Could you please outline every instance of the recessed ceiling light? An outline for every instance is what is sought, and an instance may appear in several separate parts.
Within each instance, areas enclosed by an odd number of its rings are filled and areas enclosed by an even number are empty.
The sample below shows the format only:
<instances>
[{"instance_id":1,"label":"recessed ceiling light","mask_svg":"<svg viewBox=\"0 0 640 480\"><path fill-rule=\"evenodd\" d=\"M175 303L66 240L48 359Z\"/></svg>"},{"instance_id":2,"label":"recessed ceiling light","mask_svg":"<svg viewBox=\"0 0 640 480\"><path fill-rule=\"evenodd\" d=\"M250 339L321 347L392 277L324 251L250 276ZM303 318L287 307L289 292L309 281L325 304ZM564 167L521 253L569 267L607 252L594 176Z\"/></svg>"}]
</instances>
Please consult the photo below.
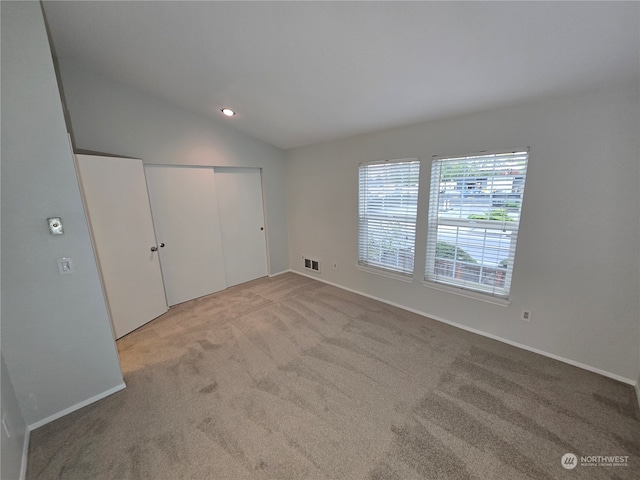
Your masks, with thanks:
<instances>
[{"instance_id":1,"label":"recessed ceiling light","mask_svg":"<svg viewBox=\"0 0 640 480\"><path fill-rule=\"evenodd\" d=\"M236 112L231 109L227 108L222 108L221 111L225 116L227 116L231 117L237 114L236 113Z\"/></svg>"}]
</instances>

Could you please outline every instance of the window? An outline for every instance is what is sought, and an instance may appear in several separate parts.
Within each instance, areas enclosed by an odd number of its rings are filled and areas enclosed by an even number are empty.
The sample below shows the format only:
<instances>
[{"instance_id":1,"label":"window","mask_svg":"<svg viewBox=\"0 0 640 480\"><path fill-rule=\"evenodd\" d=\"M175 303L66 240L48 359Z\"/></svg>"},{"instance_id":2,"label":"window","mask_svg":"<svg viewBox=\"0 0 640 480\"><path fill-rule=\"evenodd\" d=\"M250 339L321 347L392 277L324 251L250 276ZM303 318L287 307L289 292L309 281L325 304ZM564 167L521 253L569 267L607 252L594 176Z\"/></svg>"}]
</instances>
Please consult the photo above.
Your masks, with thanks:
<instances>
[{"instance_id":1,"label":"window","mask_svg":"<svg viewBox=\"0 0 640 480\"><path fill-rule=\"evenodd\" d=\"M358 261L359 265L379 268L393 272L408 275L413 275L419 175L420 161L415 159L360 164L359 169L359 246Z\"/></svg>"},{"instance_id":2,"label":"window","mask_svg":"<svg viewBox=\"0 0 640 480\"><path fill-rule=\"evenodd\" d=\"M515 151L446 158L434 157L432 168L427 243L427 256L425 280L481 292L500 297L508 297L513 269L528 159L528 149Z\"/></svg>"}]
</instances>

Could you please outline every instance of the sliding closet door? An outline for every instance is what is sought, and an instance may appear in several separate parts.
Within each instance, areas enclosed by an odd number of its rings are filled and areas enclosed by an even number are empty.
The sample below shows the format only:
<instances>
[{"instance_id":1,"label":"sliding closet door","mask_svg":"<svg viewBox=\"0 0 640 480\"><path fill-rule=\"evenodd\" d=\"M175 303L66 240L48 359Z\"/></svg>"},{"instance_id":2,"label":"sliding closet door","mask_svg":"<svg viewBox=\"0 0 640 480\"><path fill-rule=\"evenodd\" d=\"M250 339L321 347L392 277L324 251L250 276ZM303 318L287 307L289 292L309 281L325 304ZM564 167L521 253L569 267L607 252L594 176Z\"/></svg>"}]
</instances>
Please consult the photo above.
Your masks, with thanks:
<instances>
[{"instance_id":1,"label":"sliding closet door","mask_svg":"<svg viewBox=\"0 0 640 480\"><path fill-rule=\"evenodd\" d=\"M167 299L170 306L225 289L227 287L213 168L146 165L145 169L154 221L159 245L164 247L159 248Z\"/></svg>"},{"instance_id":2,"label":"sliding closet door","mask_svg":"<svg viewBox=\"0 0 640 480\"><path fill-rule=\"evenodd\" d=\"M158 254L151 250L156 244L142 160L82 155L77 155L76 160L84 201L116 339L123 336L167 311L167 307Z\"/></svg>"},{"instance_id":3,"label":"sliding closet door","mask_svg":"<svg viewBox=\"0 0 640 480\"><path fill-rule=\"evenodd\" d=\"M227 283L230 287L247 281L266 276L268 271L261 174L260 168L221 168L215 167L216 189L218 200Z\"/></svg>"}]
</instances>

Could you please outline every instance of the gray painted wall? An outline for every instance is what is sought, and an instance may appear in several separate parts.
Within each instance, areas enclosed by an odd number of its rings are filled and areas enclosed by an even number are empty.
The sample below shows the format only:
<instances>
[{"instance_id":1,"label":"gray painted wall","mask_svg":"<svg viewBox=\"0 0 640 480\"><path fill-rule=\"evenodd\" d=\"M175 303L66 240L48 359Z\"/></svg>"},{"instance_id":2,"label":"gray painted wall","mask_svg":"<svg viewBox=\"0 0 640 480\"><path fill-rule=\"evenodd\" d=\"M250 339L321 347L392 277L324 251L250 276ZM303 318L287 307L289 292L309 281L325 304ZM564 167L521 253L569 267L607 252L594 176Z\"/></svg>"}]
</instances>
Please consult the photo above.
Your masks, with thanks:
<instances>
[{"instance_id":1,"label":"gray painted wall","mask_svg":"<svg viewBox=\"0 0 640 480\"><path fill-rule=\"evenodd\" d=\"M639 302L640 244L638 207L640 107L638 85L628 88L616 87L564 98L557 98L494 111L374 133L288 151L287 184L289 239L289 258L292 269L306 273L299 257L301 253L323 259L322 279L533 348L538 349L635 382L639 374L640 307ZM419 213L416 251L418 274L411 284L357 270L358 163L377 160L418 157L425 160L421 174L420 202L426 206L429 190L430 160L433 155L466 154L480 151L531 146L530 162L512 288L512 304L506 308L425 287L420 280L425 258L426 232L426 208ZM529 323L519 320L521 309L532 309L534 318ZM334 260L338 262L338 271L329 267Z\"/></svg>"},{"instance_id":2,"label":"gray painted wall","mask_svg":"<svg viewBox=\"0 0 640 480\"><path fill-rule=\"evenodd\" d=\"M123 84L111 80L74 61L64 58L59 60L61 78L76 148L139 158L145 163L185 165L205 165L231 167L256 167L262 169L270 274L278 273L288 269L287 224L285 197L285 156L283 151L264 142L244 134L221 122L216 122L175 107Z\"/></svg>"},{"instance_id":3,"label":"gray painted wall","mask_svg":"<svg viewBox=\"0 0 640 480\"><path fill-rule=\"evenodd\" d=\"M67 133L46 31L39 2L1 2L2 119L2 185L1 189L2 247L2 353L26 423L31 425L121 385L123 381L90 239ZM62 276L58 273L56 258L72 256L76 274ZM62 216L65 234L60 237L48 234L47 217Z\"/></svg>"},{"instance_id":4,"label":"gray painted wall","mask_svg":"<svg viewBox=\"0 0 640 480\"><path fill-rule=\"evenodd\" d=\"M1 367L0 378L1 408L2 418L6 420L8 429L11 436L7 437L3 427L0 433L1 443L1 478L9 480L20 478L23 454L24 440L27 433L27 427L22 416L12 383L5 365L4 357L0 355Z\"/></svg>"}]
</instances>

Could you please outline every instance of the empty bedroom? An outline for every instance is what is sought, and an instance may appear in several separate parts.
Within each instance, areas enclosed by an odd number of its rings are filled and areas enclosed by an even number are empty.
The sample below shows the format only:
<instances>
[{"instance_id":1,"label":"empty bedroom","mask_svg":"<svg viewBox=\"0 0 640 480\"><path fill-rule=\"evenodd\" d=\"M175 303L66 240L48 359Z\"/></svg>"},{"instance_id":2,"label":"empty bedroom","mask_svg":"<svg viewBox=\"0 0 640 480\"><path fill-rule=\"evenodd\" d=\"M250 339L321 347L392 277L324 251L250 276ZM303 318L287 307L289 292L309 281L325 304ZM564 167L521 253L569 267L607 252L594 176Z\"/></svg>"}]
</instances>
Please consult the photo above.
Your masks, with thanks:
<instances>
[{"instance_id":1,"label":"empty bedroom","mask_svg":"<svg viewBox=\"0 0 640 480\"><path fill-rule=\"evenodd\" d=\"M2 480L265 479L637 479L640 462L640 2L555 2L1 1L1 27L1 461Z\"/></svg>"}]
</instances>

